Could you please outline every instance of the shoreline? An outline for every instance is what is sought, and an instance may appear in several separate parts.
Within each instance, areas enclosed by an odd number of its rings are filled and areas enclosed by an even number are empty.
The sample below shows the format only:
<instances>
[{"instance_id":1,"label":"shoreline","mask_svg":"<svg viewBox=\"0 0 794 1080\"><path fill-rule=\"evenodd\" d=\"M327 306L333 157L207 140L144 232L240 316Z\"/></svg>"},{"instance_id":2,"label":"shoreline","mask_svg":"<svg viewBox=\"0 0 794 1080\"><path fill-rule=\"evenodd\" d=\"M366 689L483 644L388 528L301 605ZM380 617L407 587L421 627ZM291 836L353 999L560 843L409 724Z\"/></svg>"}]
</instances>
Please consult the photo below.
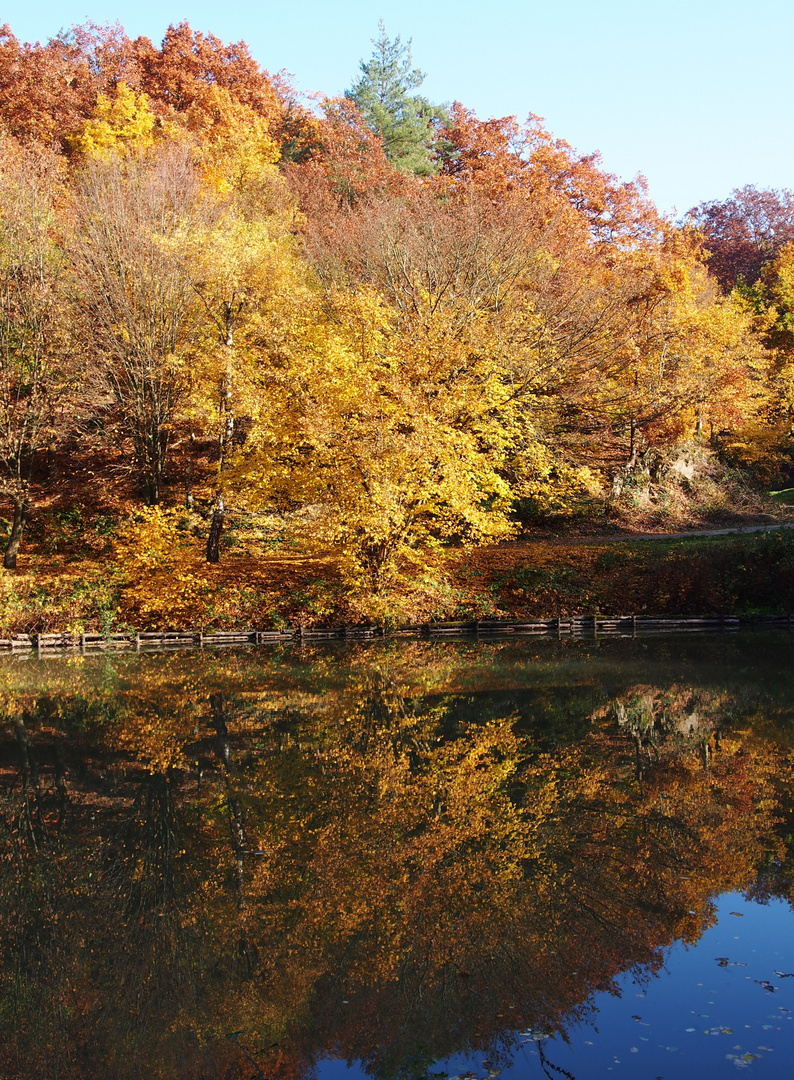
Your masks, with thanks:
<instances>
[{"instance_id":1,"label":"shoreline","mask_svg":"<svg viewBox=\"0 0 794 1080\"><path fill-rule=\"evenodd\" d=\"M794 611L794 528L747 526L688 536L661 533L640 541L636 538L544 538L465 549L451 547L440 555L424 581L407 580L382 597L348 587L331 554L230 552L219 565L206 564L200 551L186 547L178 564L172 559L140 566L117 559L110 551L95 558L54 564L43 561L0 575L0 649L36 649L38 640L68 640L70 649L90 639L128 641L140 635L184 634L191 642L260 641L315 635L326 637L379 636L383 631L434 635L462 628L467 633L486 632L487 623L504 633L531 625L533 633L567 633L567 626L580 620L630 618L717 620L759 616L786 617Z\"/></svg>"},{"instance_id":2,"label":"shoreline","mask_svg":"<svg viewBox=\"0 0 794 1080\"><path fill-rule=\"evenodd\" d=\"M553 640L635 638L674 633L735 632L746 630L794 630L794 615L663 616L635 615L612 616L599 614L518 622L506 620L481 620L461 622L434 622L390 628L382 626L298 627L282 630L254 630L208 633L197 631L174 631L130 633L56 633L19 636L0 640L0 655L32 655L39 657L68 654L124 654L274 644L338 641L347 642L407 638L430 640L471 640L513 638L544 638Z\"/></svg>"}]
</instances>

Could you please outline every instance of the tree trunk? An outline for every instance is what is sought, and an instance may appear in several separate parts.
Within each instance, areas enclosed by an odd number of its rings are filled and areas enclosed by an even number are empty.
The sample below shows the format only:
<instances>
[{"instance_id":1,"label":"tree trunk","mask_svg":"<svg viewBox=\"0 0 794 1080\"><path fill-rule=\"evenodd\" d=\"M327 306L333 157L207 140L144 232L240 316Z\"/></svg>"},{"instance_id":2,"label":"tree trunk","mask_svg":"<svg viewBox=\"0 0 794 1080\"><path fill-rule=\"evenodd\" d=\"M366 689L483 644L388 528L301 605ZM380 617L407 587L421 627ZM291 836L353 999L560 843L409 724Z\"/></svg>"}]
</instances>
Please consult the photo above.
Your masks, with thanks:
<instances>
[{"instance_id":1,"label":"tree trunk","mask_svg":"<svg viewBox=\"0 0 794 1080\"><path fill-rule=\"evenodd\" d=\"M225 718L223 694L210 694L210 701L217 738L217 752L223 763L227 800L227 805L231 842L236 861L237 906L239 911L244 911L246 907L244 888L244 868L245 838L243 810L239 800L233 791L230 778L231 758L227 726ZM247 955L248 949L243 929L239 945L240 955Z\"/></svg>"},{"instance_id":2,"label":"tree trunk","mask_svg":"<svg viewBox=\"0 0 794 1080\"><path fill-rule=\"evenodd\" d=\"M228 470L229 462L234 434L234 414L231 406L227 404L225 426L222 435L221 445L220 468L221 473ZM230 398L230 394L226 395Z\"/></svg>"},{"instance_id":3,"label":"tree trunk","mask_svg":"<svg viewBox=\"0 0 794 1080\"><path fill-rule=\"evenodd\" d=\"M636 420L632 418L630 422L630 436L629 455L627 463L627 468L631 469L636 465L638 449L638 436Z\"/></svg>"},{"instance_id":4,"label":"tree trunk","mask_svg":"<svg viewBox=\"0 0 794 1080\"><path fill-rule=\"evenodd\" d=\"M59 740L55 747L55 781L59 804L58 816L55 833L60 835L69 802L66 780L66 761L63 743Z\"/></svg>"},{"instance_id":5,"label":"tree trunk","mask_svg":"<svg viewBox=\"0 0 794 1080\"><path fill-rule=\"evenodd\" d=\"M144 502L146 506L151 507L159 506L160 501L160 491L158 483L154 480L150 478L145 478L142 485Z\"/></svg>"},{"instance_id":6,"label":"tree trunk","mask_svg":"<svg viewBox=\"0 0 794 1080\"><path fill-rule=\"evenodd\" d=\"M60 471L56 455L57 449L56 444L49 444L47 451L47 473L49 483L56 483L60 478Z\"/></svg>"},{"instance_id":7,"label":"tree trunk","mask_svg":"<svg viewBox=\"0 0 794 1080\"><path fill-rule=\"evenodd\" d=\"M194 507L194 501L192 485L193 481L193 458L195 450L195 434L191 431L190 435L189 450L190 455L188 460L186 477L185 482L185 508L192 511Z\"/></svg>"},{"instance_id":8,"label":"tree trunk","mask_svg":"<svg viewBox=\"0 0 794 1080\"><path fill-rule=\"evenodd\" d=\"M15 569L17 556L29 510L29 503L26 497L21 497L14 500L14 516L10 535L3 562L4 568L9 569Z\"/></svg>"},{"instance_id":9,"label":"tree trunk","mask_svg":"<svg viewBox=\"0 0 794 1080\"><path fill-rule=\"evenodd\" d=\"M225 516L225 505L223 497L219 495L213 514L207 541L206 554L206 561L209 563L219 563L219 544Z\"/></svg>"}]
</instances>

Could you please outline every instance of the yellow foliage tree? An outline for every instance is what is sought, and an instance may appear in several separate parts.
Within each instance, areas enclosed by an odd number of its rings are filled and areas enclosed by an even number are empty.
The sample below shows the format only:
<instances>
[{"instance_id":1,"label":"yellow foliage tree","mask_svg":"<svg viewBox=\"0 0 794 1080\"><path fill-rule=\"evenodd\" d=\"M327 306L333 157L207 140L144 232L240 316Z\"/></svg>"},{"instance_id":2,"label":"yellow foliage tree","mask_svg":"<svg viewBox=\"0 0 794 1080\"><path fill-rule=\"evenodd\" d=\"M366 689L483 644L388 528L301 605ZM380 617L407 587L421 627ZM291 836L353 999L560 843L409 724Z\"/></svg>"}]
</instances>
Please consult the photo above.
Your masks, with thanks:
<instances>
[{"instance_id":1,"label":"yellow foliage tree","mask_svg":"<svg viewBox=\"0 0 794 1080\"><path fill-rule=\"evenodd\" d=\"M190 412L217 438L218 460L214 509L207 545L207 561L217 562L228 491L234 478L229 472L236 447L243 443L254 421L267 425L267 406L263 407L261 388L261 365L257 362L263 343L272 338L272 324L304 288L305 271L298 258L294 236L295 208L272 162L254 157L248 159L251 170L247 186L230 188L224 177L241 166L229 144L213 160L217 171L207 183L218 211L192 239L191 268L194 290L206 314L204 344L197 361Z\"/></svg>"},{"instance_id":2,"label":"yellow foliage tree","mask_svg":"<svg viewBox=\"0 0 794 1080\"><path fill-rule=\"evenodd\" d=\"M270 133L267 120L250 107L237 100L226 87L211 84L202 90L201 96L178 120L170 120L164 126L166 132L187 129L196 139L196 154L209 185L223 193L255 192L268 185L278 188L280 181L275 165L279 157L279 148Z\"/></svg>"},{"instance_id":3,"label":"yellow foliage tree","mask_svg":"<svg viewBox=\"0 0 794 1080\"><path fill-rule=\"evenodd\" d=\"M244 465L252 484L284 511L299 511L295 527L340 551L346 575L372 616L384 617L396 589L420 583L433 564L432 551L452 536L471 544L510 535L511 488L497 471L509 439L508 390L486 358L477 362L468 345L434 325L424 337L407 338L394 312L373 290L340 291L320 305L309 302L301 319L293 319L291 336L271 368L271 422L265 438L255 437Z\"/></svg>"},{"instance_id":4,"label":"yellow foliage tree","mask_svg":"<svg viewBox=\"0 0 794 1080\"><path fill-rule=\"evenodd\" d=\"M155 137L156 117L150 109L147 94L138 94L121 80L117 85L114 98L98 93L94 117L86 122L65 141L72 151L85 157L102 158L113 154L147 150L153 145Z\"/></svg>"},{"instance_id":5,"label":"yellow foliage tree","mask_svg":"<svg viewBox=\"0 0 794 1080\"><path fill-rule=\"evenodd\" d=\"M644 287L630 309L626 332L616 351L616 360L606 379L595 385L592 405L627 441L627 469L635 468L641 452L651 447L664 448L685 436L700 435L706 426L713 432L725 427L736 428L759 414L767 392L767 365L765 352L753 333L752 320L746 306L736 298L721 296L692 251L673 246L672 251L660 250L654 257L638 252L630 257L645 280Z\"/></svg>"}]
</instances>

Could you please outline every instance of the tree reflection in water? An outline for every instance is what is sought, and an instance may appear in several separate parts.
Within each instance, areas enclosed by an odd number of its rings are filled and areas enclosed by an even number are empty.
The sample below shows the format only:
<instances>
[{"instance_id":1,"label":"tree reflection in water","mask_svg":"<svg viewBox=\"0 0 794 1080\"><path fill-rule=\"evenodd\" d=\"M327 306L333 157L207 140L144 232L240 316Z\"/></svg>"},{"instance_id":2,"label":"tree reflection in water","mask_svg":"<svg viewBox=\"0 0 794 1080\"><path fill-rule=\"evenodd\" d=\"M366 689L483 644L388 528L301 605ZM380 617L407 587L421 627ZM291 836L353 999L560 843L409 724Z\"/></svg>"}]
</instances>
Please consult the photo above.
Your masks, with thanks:
<instances>
[{"instance_id":1,"label":"tree reflection in water","mask_svg":"<svg viewBox=\"0 0 794 1080\"><path fill-rule=\"evenodd\" d=\"M2 755L2 934L0 1075L12 1077L303 1077L324 1053L354 1061L378 1076L423 1076L434 1061L464 1050L484 1050L494 1070L509 1060L526 1034L561 1033L592 1010L591 997L629 969L646 978L660 969L666 945L695 941L714 918L713 898L727 889L790 898L791 698L780 672L790 664L791 643L783 637L759 644L759 666L751 678L730 671L754 647L734 641L659 644L652 659L633 643L599 646L390 646L288 653L190 654L4 665L0 676L7 720Z\"/></svg>"}]
</instances>

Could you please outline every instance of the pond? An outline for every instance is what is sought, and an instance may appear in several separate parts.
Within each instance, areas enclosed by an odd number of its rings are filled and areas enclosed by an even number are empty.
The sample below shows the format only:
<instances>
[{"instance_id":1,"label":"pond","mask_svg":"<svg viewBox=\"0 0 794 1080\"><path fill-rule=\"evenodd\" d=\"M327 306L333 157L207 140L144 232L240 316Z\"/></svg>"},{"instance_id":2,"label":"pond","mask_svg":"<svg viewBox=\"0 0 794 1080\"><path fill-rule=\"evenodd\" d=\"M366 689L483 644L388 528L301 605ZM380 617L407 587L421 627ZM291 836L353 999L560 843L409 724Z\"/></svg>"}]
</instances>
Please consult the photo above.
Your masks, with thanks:
<instances>
[{"instance_id":1,"label":"pond","mask_svg":"<svg viewBox=\"0 0 794 1080\"><path fill-rule=\"evenodd\" d=\"M7 660L0 662L3 721L0 745L0 1075L4 1078L152 1078L266 1080L452 1077L698 1078L705 1072L788 1078L794 1058L794 836L794 635L783 632L626 640L398 642Z\"/></svg>"}]
</instances>

